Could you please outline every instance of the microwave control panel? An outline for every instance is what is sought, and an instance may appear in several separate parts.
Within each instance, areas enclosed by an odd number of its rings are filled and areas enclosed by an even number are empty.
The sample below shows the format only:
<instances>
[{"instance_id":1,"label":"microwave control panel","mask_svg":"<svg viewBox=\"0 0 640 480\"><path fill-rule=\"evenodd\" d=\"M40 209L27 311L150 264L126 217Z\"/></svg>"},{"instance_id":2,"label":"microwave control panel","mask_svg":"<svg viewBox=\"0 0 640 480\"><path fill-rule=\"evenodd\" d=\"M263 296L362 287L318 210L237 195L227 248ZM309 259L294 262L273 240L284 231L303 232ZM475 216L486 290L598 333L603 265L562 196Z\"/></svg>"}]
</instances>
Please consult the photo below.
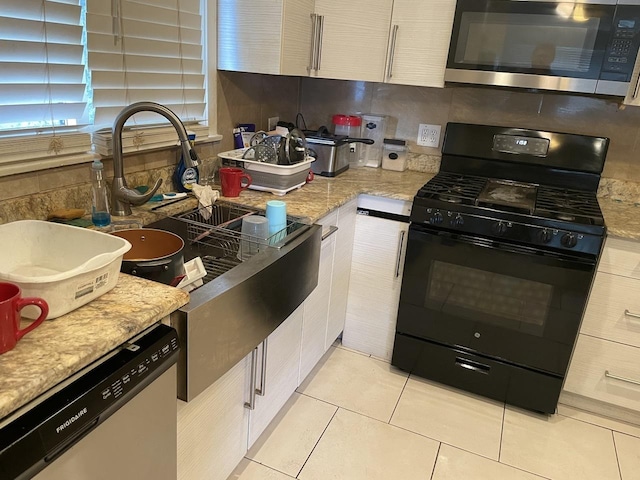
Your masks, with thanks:
<instances>
[{"instance_id":1,"label":"microwave control panel","mask_svg":"<svg viewBox=\"0 0 640 480\"><path fill-rule=\"evenodd\" d=\"M605 51L601 79L619 81L630 81L636 58L640 44L640 7L628 5L618 5L614 18L610 40Z\"/></svg>"}]
</instances>

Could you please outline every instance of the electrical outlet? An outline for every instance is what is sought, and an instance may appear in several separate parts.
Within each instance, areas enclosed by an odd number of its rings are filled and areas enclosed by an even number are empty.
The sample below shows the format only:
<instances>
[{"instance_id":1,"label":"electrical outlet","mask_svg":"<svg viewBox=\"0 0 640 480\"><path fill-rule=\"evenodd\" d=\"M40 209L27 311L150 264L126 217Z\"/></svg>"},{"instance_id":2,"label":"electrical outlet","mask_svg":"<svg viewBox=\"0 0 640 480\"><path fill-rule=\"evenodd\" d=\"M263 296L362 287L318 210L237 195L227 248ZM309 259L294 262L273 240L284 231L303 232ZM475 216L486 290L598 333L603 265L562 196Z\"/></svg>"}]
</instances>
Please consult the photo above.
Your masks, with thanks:
<instances>
[{"instance_id":1,"label":"electrical outlet","mask_svg":"<svg viewBox=\"0 0 640 480\"><path fill-rule=\"evenodd\" d=\"M279 121L279 117L277 116L273 117L268 118L268 131L272 131L275 130Z\"/></svg>"},{"instance_id":2,"label":"electrical outlet","mask_svg":"<svg viewBox=\"0 0 640 480\"><path fill-rule=\"evenodd\" d=\"M424 124L420 124L418 133L417 144L421 146L432 147L437 148L439 145L441 126L439 125Z\"/></svg>"}]
</instances>

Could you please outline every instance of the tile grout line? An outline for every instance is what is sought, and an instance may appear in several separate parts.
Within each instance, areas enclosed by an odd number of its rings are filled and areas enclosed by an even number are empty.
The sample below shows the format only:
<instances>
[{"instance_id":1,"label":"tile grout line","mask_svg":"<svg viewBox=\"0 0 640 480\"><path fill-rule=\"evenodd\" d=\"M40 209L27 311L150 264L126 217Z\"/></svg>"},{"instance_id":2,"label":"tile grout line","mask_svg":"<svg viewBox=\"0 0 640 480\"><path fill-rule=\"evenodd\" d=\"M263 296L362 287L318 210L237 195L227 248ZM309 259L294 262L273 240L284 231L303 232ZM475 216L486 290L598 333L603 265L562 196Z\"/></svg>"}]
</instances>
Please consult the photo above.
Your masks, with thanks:
<instances>
[{"instance_id":1,"label":"tile grout line","mask_svg":"<svg viewBox=\"0 0 640 480\"><path fill-rule=\"evenodd\" d=\"M435 473L436 466L438 461L439 455L440 450L442 445L442 442L440 442L438 446L438 449L436 453L436 457L434 463L431 474L429 478L431 480L432 480Z\"/></svg>"},{"instance_id":2,"label":"tile grout line","mask_svg":"<svg viewBox=\"0 0 640 480\"><path fill-rule=\"evenodd\" d=\"M307 463L314 452L317 446L321 440L329 426L335 417L340 408L341 407L337 407L336 410L332 416L330 420L324 428L322 433L315 444L313 448L307 457L307 458L297 473L295 477L297 479L303 470L306 464Z\"/></svg>"},{"instance_id":3,"label":"tile grout line","mask_svg":"<svg viewBox=\"0 0 640 480\"><path fill-rule=\"evenodd\" d=\"M614 451L616 456L616 460L618 468L619 475L622 480L622 474L620 465L619 456L617 451L617 447L615 439L614 431L612 430L611 429L611 434L614 446Z\"/></svg>"},{"instance_id":4,"label":"tile grout line","mask_svg":"<svg viewBox=\"0 0 640 480\"><path fill-rule=\"evenodd\" d=\"M626 432L621 429L604 426L593 421L589 421L585 419L576 418L569 415L564 414L560 413L556 413L556 415L569 419L581 422L586 424L620 433L636 438L640 438L640 434L634 434ZM622 423L626 423L632 427L637 427L637 425L626 422L610 417L602 416L602 418L610 420L614 422ZM589 414L594 415L598 415L591 412L584 410L578 409L575 407L571 407Z\"/></svg>"},{"instance_id":5,"label":"tile grout line","mask_svg":"<svg viewBox=\"0 0 640 480\"><path fill-rule=\"evenodd\" d=\"M279 470L268 465L250 458L245 456L244 458L253 463L255 463L269 469L270 470L275 471L284 475L289 478L293 479L297 477L292 477L288 474Z\"/></svg>"},{"instance_id":6,"label":"tile grout line","mask_svg":"<svg viewBox=\"0 0 640 480\"><path fill-rule=\"evenodd\" d=\"M498 456L498 462L500 463L501 460L502 446L504 431L504 427L506 412L506 402L503 406L503 412L501 426L501 430L499 447Z\"/></svg>"},{"instance_id":7,"label":"tile grout line","mask_svg":"<svg viewBox=\"0 0 640 480\"><path fill-rule=\"evenodd\" d=\"M397 401L387 423L390 424L393 417L397 408L408 383L410 376L408 374L404 384Z\"/></svg>"}]
</instances>

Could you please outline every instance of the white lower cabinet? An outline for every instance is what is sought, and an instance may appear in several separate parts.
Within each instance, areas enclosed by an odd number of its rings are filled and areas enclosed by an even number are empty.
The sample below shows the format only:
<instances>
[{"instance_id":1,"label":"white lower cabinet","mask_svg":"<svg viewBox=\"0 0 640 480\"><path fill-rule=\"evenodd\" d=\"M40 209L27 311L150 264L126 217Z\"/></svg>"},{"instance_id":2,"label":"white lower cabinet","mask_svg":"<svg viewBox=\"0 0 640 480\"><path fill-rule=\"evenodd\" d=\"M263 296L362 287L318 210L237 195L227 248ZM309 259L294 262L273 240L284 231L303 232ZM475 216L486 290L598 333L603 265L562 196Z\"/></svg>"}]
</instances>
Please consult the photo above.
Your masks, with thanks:
<instances>
[{"instance_id":1,"label":"white lower cabinet","mask_svg":"<svg viewBox=\"0 0 640 480\"><path fill-rule=\"evenodd\" d=\"M225 480L244 456L247 450L248 426L249 411L243 406L247 400L250 379L248 358L245 358L207 389L189 403L178 400L178 480L206 479L217 480Z\"/></svg>"},{"instance_id":2,"label":"white lower cabinet","mask_svg":"<svg viewBox=\"0 0 640 480\"><path fill-rule=\"evenodd\" d=\"M255 402L255 409L250 411L249 424L248 447L250 448L293 393L298 385L300 355L301 351L303 307L301 305L286 321L277 328L259 348L259 354L264 355L266 345L266 370L261 369L262 362L258 362L257 378L258 382L257 387L262 391L262 395L256 395Z\"/></svg>"},{"instance_id":3,"label":"white lower cabinet","mask_svg":"<svg viewBox=\"0 0 640 480\"><path fill-rule=\"evenodd\" d=\"M302 320L302 305L284 321L267 339L266 375L262 377L262 345L258 349L258 362L256 374L256 387L260 387L260 381L263 377L264 396L255 395L255 410L250 410L244 405L250 401L250 392L254 382L251 375L251 353L206 390L189 403L178 400L178 479L183 480L205 479L210 480L225 480L244 456L249 448L279 411L297 386L300 355Z\"/></svg>"},{"instance_id":4,"label":"white lower cabinet","mask_svg":"<svg viewBox=\"0 0 640 480\"><path fill-rule=\"evenodd\" d=\"M356 202L354 199L316 222L323 226L323 239L321 248L320 267L318 285L304 303L303 334L299 384L303 381L343 330L345 321L348 289L355 224Z\"/></svg>"},{"instance_id":5,"label":"white lower cabinet","mask_svg":"<svg viewBox=\"0 0 640 480\"><path fill-rule=\"evenodd\" d=\"M347 347L389 361L392 355L404 260L407 239L408 223L362 214L358 214L356 221L352 263L348 294L347 313L342 342ZM408 213L409 206L405 202L395 201L401 203L400 208Z\"/></svg>"},{"instance_id":6,"label":"white lower cabinet","mask_svg":"<svg viewBox=\"0 0 640 480\"><path fill-rule=\"evenodd\" d=\"M607 237L587 304L579 335L559 402L623 420L640 423L640 326L640 304L637 293L640 289L640 242L626 239Z\"/></svg>"}]
</instances>

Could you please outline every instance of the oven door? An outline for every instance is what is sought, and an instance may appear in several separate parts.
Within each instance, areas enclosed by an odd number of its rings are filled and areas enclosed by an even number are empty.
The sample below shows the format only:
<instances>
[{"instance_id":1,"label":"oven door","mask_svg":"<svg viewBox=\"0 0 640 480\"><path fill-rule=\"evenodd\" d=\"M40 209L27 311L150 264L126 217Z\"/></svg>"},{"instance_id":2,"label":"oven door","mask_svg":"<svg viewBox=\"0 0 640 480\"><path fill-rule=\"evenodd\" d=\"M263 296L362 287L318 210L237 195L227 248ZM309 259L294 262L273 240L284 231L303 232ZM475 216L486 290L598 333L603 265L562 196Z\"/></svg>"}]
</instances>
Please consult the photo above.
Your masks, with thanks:
<instances>
[{"instance_id":1,"label":"oven door","mask_svg":"<svg viewBox=\"0 0 640 480\"><path fill-rule=\"evenodd\" d=\"M466 0L458 0L456 10L445 78L446 81L591 93L595 92L609 40L616 6L614 0L608 5L552 1Z\"/></svg>"},{"instance_id":2,"label":"oven door","mask_svg":"<svg viewBox=\"0 0 640 480\"><path fill-rule=\"evenodd\" d=\"M577 335L595 270L595 259L583 259L502 242L439 231L426 227L410 225L397 324L397 333L428 340L480 355L505 361L520 366L559 375L565 375Z\"/></svg>"}]
</instances>

